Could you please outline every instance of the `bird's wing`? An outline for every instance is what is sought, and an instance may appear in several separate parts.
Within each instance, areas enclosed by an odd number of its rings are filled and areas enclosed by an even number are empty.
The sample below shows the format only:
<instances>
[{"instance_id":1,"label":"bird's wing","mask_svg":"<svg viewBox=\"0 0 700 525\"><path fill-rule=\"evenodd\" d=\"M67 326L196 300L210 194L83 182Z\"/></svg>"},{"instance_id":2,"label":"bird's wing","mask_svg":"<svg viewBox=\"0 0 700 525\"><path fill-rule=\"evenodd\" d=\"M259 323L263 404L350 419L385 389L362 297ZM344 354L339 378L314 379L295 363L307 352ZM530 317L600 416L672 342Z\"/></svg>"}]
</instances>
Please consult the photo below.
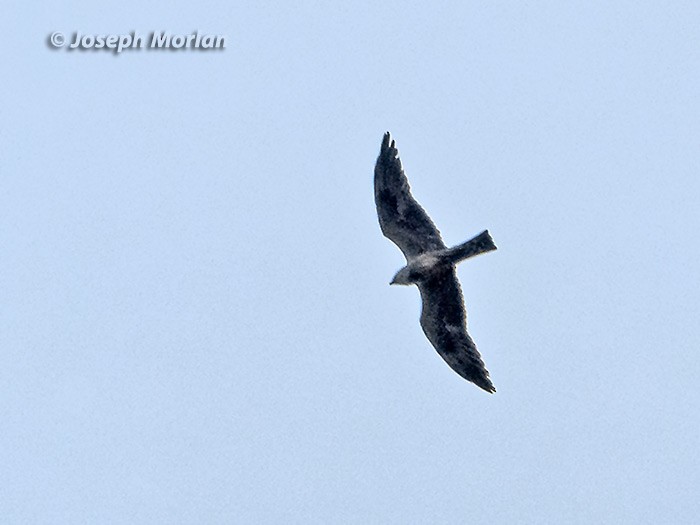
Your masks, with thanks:
<instances>
[{"instance_id":1,"label":"bird's wing","mask_svg":"<svg viewBox=\"0 0 700 525\"><path fill-rule=\"evenodd\" d=\"M454 267L418 284L422 299L421 325L426 336L441 356L456 373L492 394L495 389L475 344L467 331L466 316L461 288Z\"/></svg>"},{"instance_id":2,"label":"bird's wing","mask_svg":"<svg viewBox=\"0 0 700 525\"><path fill-rule=\"evenodd\" d=\"M406 175L405 176L395 143L387 132L384 136L380 152L375 169L375 199L380 226L383 234L397 245L407 258L422 254L427 251L439 250L446 248L441 238L440 233L428 215L412 196Z\"/></svg>"}]
</instances>

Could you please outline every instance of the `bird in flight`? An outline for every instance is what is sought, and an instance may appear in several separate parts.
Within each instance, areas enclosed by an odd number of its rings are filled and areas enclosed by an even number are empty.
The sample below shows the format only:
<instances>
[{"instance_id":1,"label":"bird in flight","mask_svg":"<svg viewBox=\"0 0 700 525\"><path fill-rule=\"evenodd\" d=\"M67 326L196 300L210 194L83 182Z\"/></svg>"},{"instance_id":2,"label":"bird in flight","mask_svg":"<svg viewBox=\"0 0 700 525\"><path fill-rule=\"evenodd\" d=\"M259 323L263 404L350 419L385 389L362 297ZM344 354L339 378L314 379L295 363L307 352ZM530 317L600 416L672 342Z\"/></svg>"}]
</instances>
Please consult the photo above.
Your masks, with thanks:
<instances>
[{"instance_id":1,"label":"bird in flight","mask_svg":"<svg viewBox=\"0 0 700 525\"><path fill-rule=\"evenodd\" d=\"M381 230L384 235L398 246L405 256L407 263L394 277L390 284L407 285L414 284L418 286L422 300L421 326L428 339L448 365L462 377L490 393L496 391L474 342L467 331L466 316L462 292L456 273L456 265L462 260L497 249L487 230L466 242L451 248L445 245L437 228L425 211L413 197L394 142L388 131L384 136L375 169L375 201Z\"/></svg>"}]
</instances>

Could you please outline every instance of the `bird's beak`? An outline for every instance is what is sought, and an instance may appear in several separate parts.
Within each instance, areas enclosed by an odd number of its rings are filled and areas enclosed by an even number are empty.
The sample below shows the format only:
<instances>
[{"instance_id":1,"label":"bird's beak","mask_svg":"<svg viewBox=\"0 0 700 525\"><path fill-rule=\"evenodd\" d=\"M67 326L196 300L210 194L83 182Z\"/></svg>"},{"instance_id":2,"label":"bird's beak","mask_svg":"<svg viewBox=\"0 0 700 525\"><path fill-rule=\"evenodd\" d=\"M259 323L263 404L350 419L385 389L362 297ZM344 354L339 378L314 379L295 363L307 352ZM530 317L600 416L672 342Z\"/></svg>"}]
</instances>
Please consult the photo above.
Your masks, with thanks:
<instances>
[{"instance_id":1,"label":"bird's beak","mask_svg":"<svg viewBox=\"0 0 700 525\"><path fill-rule=\"evenodd\" d=\"M396 283L395 279L392 279L389 284L392 285L396 284Z\"/></svg>"}]
</instances>

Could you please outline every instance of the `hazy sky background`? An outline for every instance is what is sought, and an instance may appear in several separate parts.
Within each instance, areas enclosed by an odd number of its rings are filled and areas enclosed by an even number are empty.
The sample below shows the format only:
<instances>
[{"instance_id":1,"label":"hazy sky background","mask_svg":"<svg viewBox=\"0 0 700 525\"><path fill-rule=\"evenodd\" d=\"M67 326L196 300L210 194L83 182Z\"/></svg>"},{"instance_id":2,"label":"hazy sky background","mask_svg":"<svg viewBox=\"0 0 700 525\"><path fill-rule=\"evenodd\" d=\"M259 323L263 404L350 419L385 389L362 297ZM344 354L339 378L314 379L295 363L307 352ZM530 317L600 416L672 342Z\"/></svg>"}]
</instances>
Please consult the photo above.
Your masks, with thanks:
<instances>
[{"instance_id":1,"label":"hazy sky background","mask_svg":"<svg viewBox=\"0 0 700 525\"><path fill-rule=\"evenodd\" d=\"M0 110L0 509L3 523L533 523L698 523L700 474L700 315L700 5L696 2L229 2L121 2L6 5L0 25L3 103ZM380 234L373 202L373 167L384 131L392 131L415 194L452 245L489 228L500 250L460 265L471 329L499 392L490 396L453 373L425 339L418 323L419 291L387 284L404 262L399 250ZM46 47L51 31L119 34L131 31L224 34L226 51L69 52Z\"/></svg>"}]
</instances>

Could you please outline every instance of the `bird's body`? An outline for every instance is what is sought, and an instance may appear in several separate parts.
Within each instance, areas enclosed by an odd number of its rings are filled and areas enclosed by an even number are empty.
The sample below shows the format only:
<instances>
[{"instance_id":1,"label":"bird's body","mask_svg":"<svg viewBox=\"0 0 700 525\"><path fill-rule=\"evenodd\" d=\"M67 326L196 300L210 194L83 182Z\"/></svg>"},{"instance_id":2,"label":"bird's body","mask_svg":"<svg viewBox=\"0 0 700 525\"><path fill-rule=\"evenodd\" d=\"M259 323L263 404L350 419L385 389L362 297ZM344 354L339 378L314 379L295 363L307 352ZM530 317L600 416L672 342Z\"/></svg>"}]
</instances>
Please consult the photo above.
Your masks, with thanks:
<instances>
[{"instance_id":1,"label":"bird's body","mask_svg":"<svg viewBox=\"0 0 700 525\"><path fill-rule=\"evenodd\" d=\"M461 245L449 249L441 239L440 233L428 215L413 197L396 148L390 134L386 132L375 168L375 198L380 226L384 235L395 243L405 255L407 263L395 276L391 284L416 284L420 290L422 301L421 326L428 339L451 368L461 376L487 391L493 393L495 389L474 342L468 334L462 292L456 273L456 264L467 258L497 249L487 230Z\"/></svg>"}]
</instances>

